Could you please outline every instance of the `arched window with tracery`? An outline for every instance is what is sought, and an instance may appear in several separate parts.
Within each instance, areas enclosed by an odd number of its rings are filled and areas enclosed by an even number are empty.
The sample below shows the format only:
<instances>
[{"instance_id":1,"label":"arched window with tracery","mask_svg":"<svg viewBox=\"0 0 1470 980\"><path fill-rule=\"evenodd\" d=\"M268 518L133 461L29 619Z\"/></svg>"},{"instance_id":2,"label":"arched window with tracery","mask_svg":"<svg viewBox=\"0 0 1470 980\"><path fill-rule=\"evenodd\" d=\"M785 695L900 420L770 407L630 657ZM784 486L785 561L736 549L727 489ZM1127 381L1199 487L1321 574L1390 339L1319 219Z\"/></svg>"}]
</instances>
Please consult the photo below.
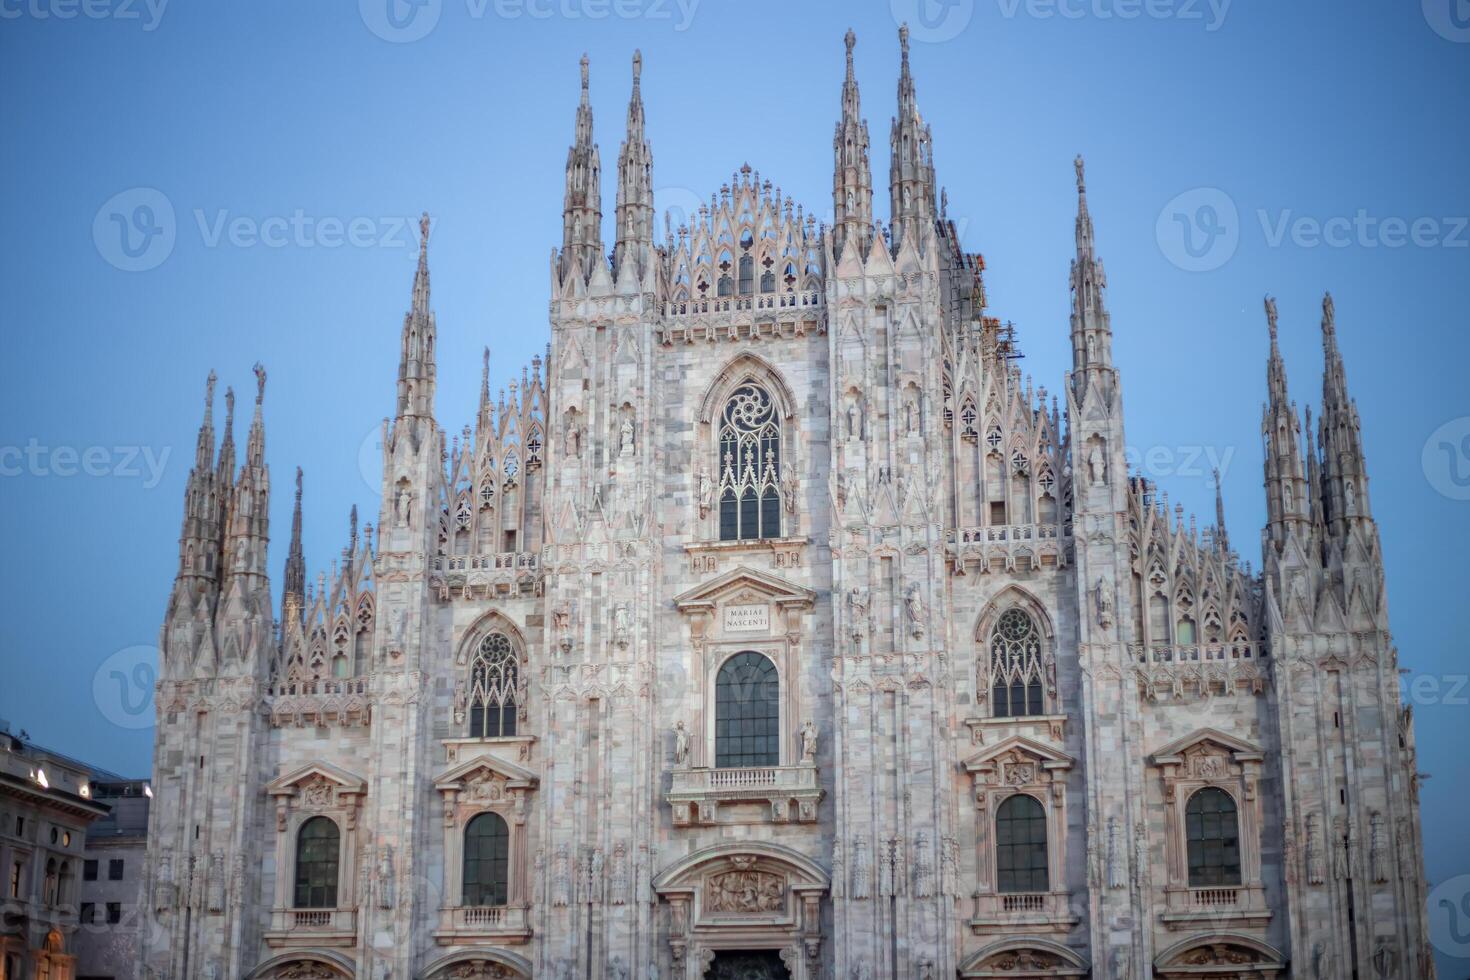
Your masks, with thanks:
<instances>
[{"instance_id":1,"label":"arched window with tracery","mask_svg":"<svg viewBox=\"0 0 1470 980\"><path fill-rule=\"evenodd\" d=\"M1232 886L1241 884L1241 866L1237 807L1231 796L1223 790L1213 787L1206 787L1195 792L1187 802L1185 813L1189 885L1195 887Z\"/></svg>"},{"instance_id":2,"label":"arched window with tracery","mask_svg":"<svg viewBox=\"0 0 1470 980\"><path fill-rule=\"evenodd\" d=\"M780 709L780 686L777 668L769 658L753 651L744 651L729 658L720 668L716 680L715 731L716 768L765 767L779 765Z\"/></svg>"},{"instance_id":3,"label":"arched window with tracery","mask_svg":"<svg viewBox=\"0 0 1470 980\"><path fill-rule=\"evenodd\" d=\"M1002 613L991 630L989 638L990 687L993 717L1018 717L1044 714L1042 645L1041 636L1032 617L1020 608L1011 608Z\"/></svg>"},{"instance_id":4,"label":"arched window with tracery","mask_svg":"<svg viewBox=\"0 0 1470 980\"><path fill-rule=\"evenodd\" d=\"M517 657L510 639L502 632L491 632L480 641L471 665L469 701L470 737L483 738L517 735L519 674Z\"/></svg>"},{"instance_id":5,"label":"arched window with tracery","mask_svg":"<svg viewBox=\"0 0 1470 980\"><path fill-rule=\"evenodd\" d=\"M1049 879L1047 841L1047 821L1043 806L1033 796L1018 794L1007 798L996 810L996 849L997 891L1001 893L1040 893L1049 891Z\"/></svg>"},{"instance_id":6,"label":"arched window with tracery","mask_svg":"<svg viewBox=\"0 0 1470 980\"><path fill-rule=\"evenodd\" d=\"M507 904L509 877L509 829L505 820L497 813L488 812L477 815L469 821L464 833L463 869L463 905L469 907L502 906Z\"/></svg>"},{"instance_id":7,"label":"arched window with tracery","mask_svg":"<svg viewBox=\"0 0 1470 980\"><path fill-rule=\"evenodd\" d=\"M764 388L752 381L739 386L728 398L721 414L719 432L719 526L721 540L742 540L780 537L781 532L781 420L772 397Z\"/></svg>"},{"instance_id":8,"label":"arched window with tracery","mask_svg":"<svg viewBox=\"0 0 1470 980\"><path fill-rule=\"evenodd\" d=\"M298 831L294 885L294 907L302 909L313 908L336 908L337 902L340 834L336 824L329 817L317 816L306 821Z\"/></svg>"}]
</instances>

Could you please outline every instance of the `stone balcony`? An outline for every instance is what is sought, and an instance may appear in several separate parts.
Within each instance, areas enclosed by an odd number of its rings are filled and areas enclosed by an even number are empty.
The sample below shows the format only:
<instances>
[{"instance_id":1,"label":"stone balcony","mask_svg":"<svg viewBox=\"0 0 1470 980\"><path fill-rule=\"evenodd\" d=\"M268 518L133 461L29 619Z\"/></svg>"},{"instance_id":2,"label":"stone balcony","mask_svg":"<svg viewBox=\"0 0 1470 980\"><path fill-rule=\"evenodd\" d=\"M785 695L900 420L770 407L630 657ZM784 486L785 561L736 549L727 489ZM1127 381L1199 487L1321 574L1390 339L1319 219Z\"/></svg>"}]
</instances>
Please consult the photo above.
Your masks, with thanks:
<instances>
[{"instance_id":1,"label":"stone balcony","mask_svg":"<svg viewBox=\"0 0 1470 980\"><path fill-rule=\"evenodd\" d=\"M974 913L968 924L972 932L978 935L1020 933L1037 935L1052 933L1067 934L1080 922L1080 917L1069 903L1069 894L1065 892L1003 893L987 892L974 895Z\"/></svg>"},{"instance_id":2,"label":"stone balcony","mask_svg":"<svg viewBox=\"0 0 1470 980\"><path fill-rule=\"evenodd\" d=\"M439 912L439 927L433 934L438 945L460 945L480 943L503 944L518 944L528 942L532 936L529 909L523 906L460 906L441 908Z\"/></svg>"},{"instance_id":3,"label":"stone balcony","mask_svg":"<svg viewBox=\"0 0 1470 980\"><path fill-rule=\"evenodd\" d=\"M664 345L728 341L743 342L781 337L790 338L825 330L825 294L822 289L669 300L661 304L662 321L658 328L658 341Z\"/></svg>"},{"instance_id":4,"label":"stone balcony","mask_svg":"<svg viewBox=\"0 0 1470 980\"><path fill-rule=\"evenodd\" d=\"M295 946L325 946L346 947L355 946L357 938L357 910L349 908L327 909L290 909L278 908L272 910L270 928L265 934L266 943L272 947Z\"/></svg>"},{"instance_id":5,"label":"stone balcony","mask_svg":"<svg viewBox=\"0 0 1470 980\"><path fill-rule=\"evenodd\" d=\"M1033 570L1044 567L1064 567L1071 561L1072 539L1072 524L1030 523L965 527L949 530L946 546L946 555L953 574L962 575L972 568L992 568L1009 572Z\"/></svg>"},{"instance_id":6,"label":"stone balcony","mask_svg":"<svg viewBox=\"0 0 1470 980\"><path fill-rule=\"evenodd\" d=\"M1264 889L1259 883L1230 886L1190 887L1166 887L1166 909L1160 918L1170 930L1194 929L1206 924L1212 927L1264 926L1273 914L1266 904Z\"/></svg>"},{"instance_id":7,"label":"stone balcony","mask_svg":"<svg viewBox=\"0 0 1470 980\"><path fill-rule=\"evenodd\" d=\"M820 787L815 765L736 768L692 768L675 770L666 799L673 809L673 819L676 826L712 825L724 822L750 822L737 819L721 819L720 808L740 807L747 810L757 805L762 812L757 821L811 823L817 819L817 807L824 794Z\"/></svg>"}]
</instances>

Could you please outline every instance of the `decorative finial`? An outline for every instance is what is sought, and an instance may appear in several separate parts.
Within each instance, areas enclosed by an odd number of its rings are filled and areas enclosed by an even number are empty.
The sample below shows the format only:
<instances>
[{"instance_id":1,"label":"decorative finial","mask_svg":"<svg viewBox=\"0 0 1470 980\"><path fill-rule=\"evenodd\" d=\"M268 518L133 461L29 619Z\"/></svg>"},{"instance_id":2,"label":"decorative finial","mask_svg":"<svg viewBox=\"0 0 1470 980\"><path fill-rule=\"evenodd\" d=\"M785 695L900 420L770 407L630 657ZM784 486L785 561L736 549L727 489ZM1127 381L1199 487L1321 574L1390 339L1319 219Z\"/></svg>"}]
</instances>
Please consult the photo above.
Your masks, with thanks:
<instances>
[{"instance_id":1,"label":"decorative finial","mask_svg":"<svg viewBox=\"0 0 1470 980\"><path fill-rule=\"evenodd\" d=\"M850 27L846 32L844 39L846 54L847 65L850 70L853 65L853 53L856 41L856 34Z\"/></svg>"},{"instance_id":2,"label":"decorative finial","mask_svg":"<svg viewBox=\"0 0 1470 980\"><path fill-rule=\"evenodd\" d=\"M267 376L266 371L260 362L256 362L252 369L256 378L257 386L256 406L262 405Z\"/></svg>"},{"instance_id":3,"label":"decorative finial","mask_svg":"<svg viewBox=\"0 0 1470 980\"><path fill-rule=\"evenodd\" d=\"M207 376L205 406L207 411L212 411L217 383L217 375L212 368Z\"/></svg>"},{"instance_id":4,"label":"decorative finial","mask_svg":"<svg viewBox=\"0 0 1470 980\"><path fill-rule=\"evenodd\" d=\"M1083 156L1079 154L1074 158L1074 167L1076 175L1076 181L1079 194L1085 193L1085 162Z\"/></svg>"},{"instance_id":5,"label":"decorative finial","mask_svg":"<svg viewBox=\"0 0 1470 980\"><path fill-rule=\"evenodd\" d=\"M635 49L633 57L633 82L636 87L641 79L642 61L641 50Z\"/></svg>"},{"instance_id":6,"label":"decorative finial","mask_svg":"<svg viewBox=\"0 0 1470 980\"><path fill-rule=\"evenodd\" d=\"M1324 334L1333 334L1335 331L1335 307L1333 299L1330 292L1326 292L1323 297L1322 306L1323 316L1322 323L1322 327Z\"/></svg>"},{"instance_id":7,"label":"decorative finial","mask_svg":"<svg viewBox=\"0 0 1470 980\"><path fill-rule=\"evenodd\" d=\"M588 91L590 79L590 60L588 54L584 52L580 60L581 88L584 94Z\"/></svg>"},{"instance_id":8,"label":"decorative finial","mask_svg":"<svg viewBox=\"0 0 1470 980\"><path fill-rule=\"evenodd\" d=\"M1264 300L1264 305L1267 319L1270 338L1273 343L1277 342L1278 334L1278 314L1276 301L1274 297L1267 295Z\"/></svg>"},{"instance_id":9,"label":"decorative finial","mask_svg":"<svg viewBox=\"0 0 1470 980\"><path fill-rule=\"evenodd\" d=\"M421 237L421 253L426 251L427 241L430 225L430 219L426 210L421 215L419 222L420 233Z\"/></svg>"}]
</instances>

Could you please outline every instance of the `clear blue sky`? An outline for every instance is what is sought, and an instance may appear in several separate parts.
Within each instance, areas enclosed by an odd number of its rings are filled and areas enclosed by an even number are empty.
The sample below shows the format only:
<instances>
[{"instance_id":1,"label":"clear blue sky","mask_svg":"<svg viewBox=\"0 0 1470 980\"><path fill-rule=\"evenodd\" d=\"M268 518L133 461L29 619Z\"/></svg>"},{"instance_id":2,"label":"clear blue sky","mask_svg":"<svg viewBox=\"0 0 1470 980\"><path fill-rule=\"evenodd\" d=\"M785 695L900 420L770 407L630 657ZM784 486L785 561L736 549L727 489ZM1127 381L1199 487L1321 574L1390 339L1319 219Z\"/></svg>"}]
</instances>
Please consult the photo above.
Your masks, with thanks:
<instances>
[{"instance_id":1,"label":"clear blue sky","mask_svg":"<svg viewBox=\"0 0 1470 980\"><path fill-rule=\"evenodd\" d=\"M1426 469L1421 450L1443 424L1456 446L1470 415L1464 295L1470 264L1465 93L1470 90L1470 45L1451 0L1385 2L1152 0L896 0L874 4L698 0L429 0L400 31L387 18L387 1L241 3L95 4L104 17L72 16L65 0L0 0L0 322L4 322L0 440L0 475L0 715L52 746L128 774L148 771L151 729L136 728L104 661L136 680L133 647L154 645L175 563L181 499L208 370L247 394L254 360L268 365L268 454L275 480L273 565L279 589L294 465L306 466L306 549L312 577L343 547L349 506L377 507L358 454L392 403L397 339L413 267L411 219L426 208L437 220L431 249L440 336L439 419L452 430L472 418L482 344L493 347L495 384L507 382L546 344L547 254L558 241L563 167L577 94L577 57L589 51L609 234L631 52L639 46L660 207L705 198L746 161L820 215L830 211L831 132L838 112L843 30L852 25L881 213L886 213L887 142L898 60L896 17L912 18L919 104L934 127L937 170L968 247L985 252L993 312L1015 321L1036 382L1058 390L1067 361L1067 274L1074 208L1072 156L1084 153L1126 395L1129 440L1161 485L1206 523L1214 507L1207 458L1223 460L1228 521L1237 547L1256 560L1262 512L1259 425L1266 343L1261 296L1277 295L1293 394L1302 404L1320 398L1319 301L1332 289L1353 393L1361 409L1402 665L1428 681L1416 697L1429 873L1435 883L1470 871L1470 781L1462 749L1469 714L1464 557L1470 543L1470 502L1451 499L1470 461L1462 452ZM113 218L157 227L174 210L172 250L150 271L123 271L129 260ZM1417 243L1359 219L1335 245L1312 241L1312 223L1361 215L1372 222L1421 219ZM324 219L359 223L365 243L340 245ZM1197 223L1187 252L1174 213Z\"/></svg>"}]
</instances>

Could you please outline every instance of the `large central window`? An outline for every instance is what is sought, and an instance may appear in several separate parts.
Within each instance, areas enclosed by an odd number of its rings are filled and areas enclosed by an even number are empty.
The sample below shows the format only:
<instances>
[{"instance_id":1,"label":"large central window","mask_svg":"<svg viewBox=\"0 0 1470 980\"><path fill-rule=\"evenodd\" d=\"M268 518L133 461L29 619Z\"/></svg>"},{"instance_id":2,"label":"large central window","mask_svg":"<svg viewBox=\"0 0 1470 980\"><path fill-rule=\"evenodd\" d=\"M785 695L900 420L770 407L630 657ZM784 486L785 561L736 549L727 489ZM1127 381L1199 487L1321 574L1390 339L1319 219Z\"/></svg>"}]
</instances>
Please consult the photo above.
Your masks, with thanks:
<instances>
[{"instance_id":1,"label":"large central window","mask_svg":"<svg viewBox=\"0 0 1470 980\"><path fill-rule=\"evenodd\" d=\"M1237 809L1234 801L1226 792L1214 787L1206 787L1195 793L1186 804L1186 829L1189 885L1193 887L1228 886L1241 884L1240 854Z\"/></svg>"},{"instance_id":2,"label":"large central window","mask_svg":"<svg viewBox=\"0 0 1470 980\"><path fill-rule=\"evenodd\" d=\"M317 816L306 821L298 832L295 874L294 908L335 908L337 903L339 852L339 832L335 823L327 817Z\"/></svg>"},{"instance_id":3,"label":"large central window","mask_svg":"<svg viewBox=\"0 0 1470 980\"><path fill-rule=\"evenodd\" d=\"M1040 635L1032 618L1020 608L1011 608L1002 613L991 632L990 643L992 714L998 718L1043 714L1043 670Z\"/></svg>"},{"instance_id":4,"label":"large central window","mask_svg":"<svg viewBox=\"0 0 1470 980\"><path fill-rule=\"evenodd\" d=\"M1049 891L1046 817L1042 805L1032 796L1020 794L1007 798L998 808L996 822L997 890L1002 893L1038 893Z\"/></svg>"},{"instance_id":5,"label":"large central window","mask_svg":"<svg viewBox=\"0 0 1470 980\"><path fill-rule=\"evenodd\" d=\"M781 504L780 494L781 458L780 420L771 396L765 389L755 383L746 383L737 388L727 401L722 413L719 434L720 540L773 538L780 536Z\"/></svg>"},{"instance_id":6,"label":"large central window","mask_svg":"<svg viewBox=\"0 0 1470 980\"><path fill-rule=\"evenodd\" d=\"M493 632L481 641L471 668L470 713L470 736L474 738L512 736L517 733L517 709L518 664L513 646L505 633Z\"/></svg>"},{"instance_id":7,"label":"large central window","mask_svg":"<svg viewBox=\"0 0 1470 980\"><path fill-rule=\"evenodd\" d=\"M478 815L471 820L465 830L463 864L463 905L471 907L505 905L508 899L509 855L509 831L506 822L499 814L489 812Z\"/></svg>"},{"instance_id":8,"label":"large central window","mask_svg":"<svg viewBox=\"0 0 1470 980\"><path fill-rule=\"evenodd\" d=\"M747 651L736 654L725 662L718 673L716 685L716 768L762 767L779 765L780 698L778 673L773 661L758 653Z\"/></svg>"}]
</instances>

